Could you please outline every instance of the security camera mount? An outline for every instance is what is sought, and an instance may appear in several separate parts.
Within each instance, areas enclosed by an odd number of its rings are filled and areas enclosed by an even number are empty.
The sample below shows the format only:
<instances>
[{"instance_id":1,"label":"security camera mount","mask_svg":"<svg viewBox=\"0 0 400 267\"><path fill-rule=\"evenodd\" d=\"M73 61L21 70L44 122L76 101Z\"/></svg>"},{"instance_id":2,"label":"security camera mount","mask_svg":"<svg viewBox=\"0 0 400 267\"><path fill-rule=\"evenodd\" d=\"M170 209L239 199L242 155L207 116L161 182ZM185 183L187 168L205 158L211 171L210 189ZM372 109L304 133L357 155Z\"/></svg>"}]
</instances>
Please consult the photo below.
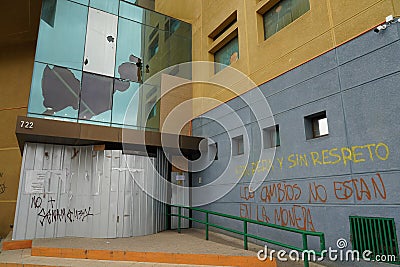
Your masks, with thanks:
<instances>
[{"instance_id":1,"label":"security camera mount","mask_svg":"<svg viewBox=\"0 0 400 267\"><path fill-rule=\"evenodd\" d=\"M391 26L391 25L396 23L400 23L400 18L396 18L392 16L394 15L390 15L385 18L386 23L383 24L378 26L374 29L374 32L379 33L384 30L386 30L387 27Z\"/></svg>"}]
</instances>

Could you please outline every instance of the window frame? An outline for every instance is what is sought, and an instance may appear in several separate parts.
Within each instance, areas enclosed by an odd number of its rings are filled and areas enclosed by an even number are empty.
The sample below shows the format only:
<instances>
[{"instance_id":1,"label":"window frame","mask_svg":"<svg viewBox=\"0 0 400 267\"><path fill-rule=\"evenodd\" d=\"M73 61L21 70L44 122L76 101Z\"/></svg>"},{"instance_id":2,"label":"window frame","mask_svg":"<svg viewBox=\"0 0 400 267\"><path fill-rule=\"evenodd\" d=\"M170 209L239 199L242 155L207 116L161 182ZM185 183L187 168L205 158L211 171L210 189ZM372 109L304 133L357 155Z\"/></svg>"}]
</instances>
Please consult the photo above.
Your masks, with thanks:
<instances>
[{"instance_id":1,"label":"window frame","mask_svg":"<svg viewBox=\"0 0 400 267\"><path fill-rule=\"evenodd\" d=\"M263 148L265 149L276 148L281 146L280 132L279 125L280 124L275 124L277 125L270 126L263 129Z\"/></svg>"},{"instance_id":2,"label":"window frame","mask_svg":"<svg viewBox=\"0 0 400 267\"><path fill-rule=\"evenodd\" d=\"M243 135L239 135L237 136L232 138L232 156L239 156L244 155L245 150L244 139Z\"/></svg>"},{"instance_id":3,"label":"window frame","mask_svg":"<svg viewBox=\"0 0 400 267\"><path fill-rule=\"evenodd\" d=\"M329 131L329 126L328 117L326 111L320 111L322 112L315 113L304 117L304 121L306 140L308 140L317 139L323 137L329 136L330 132ZM316 134L317 130L314 125L323 119L326 119L327 134L320 134L318 135Z\"/></svg>"},{"instance_id":4,"label":"window frame","mask_svg":"<svg viewBox=\"0 0 400 267\"><path fill-rule=\"evenodd\" d=\"M266 38L265 18L266 14L270 11L271 11L280 3L286 1L292 1L290 0L270 0L272 1L268 1L262 6L257 10L258 15L259 35L259 40L265 41L272 37L276 34L283 30L297 20L301 18L305 15L310 12L311 8L311 4L310 0L307 0L308 4L308 9L290 22L274 33L267 37ZM299 0L294 0L297 1Z\"/></svg>"},{"instance_id":5,"label":"window frame","mask_svg":"<svg viewBox=\"0 0 400 267\"><path fill-rule=\"evenodd\" d=\"M214 61L214 73L216 74L224 69L228 66L230 66L235 63L240 59L240 56L239 37L236 30L236 34L232 37L223 41L221 46L213 53ZM235 40L237 40L237 51L234 52L237 53L237 57L235 61L230 63L231 64L226 64L222 62L216 61L216 57L217 53L221 52L221 50L225 48ZM235 53L232 53L231 56L232 58L232 55Z\"/></svg>"}]
</instances>

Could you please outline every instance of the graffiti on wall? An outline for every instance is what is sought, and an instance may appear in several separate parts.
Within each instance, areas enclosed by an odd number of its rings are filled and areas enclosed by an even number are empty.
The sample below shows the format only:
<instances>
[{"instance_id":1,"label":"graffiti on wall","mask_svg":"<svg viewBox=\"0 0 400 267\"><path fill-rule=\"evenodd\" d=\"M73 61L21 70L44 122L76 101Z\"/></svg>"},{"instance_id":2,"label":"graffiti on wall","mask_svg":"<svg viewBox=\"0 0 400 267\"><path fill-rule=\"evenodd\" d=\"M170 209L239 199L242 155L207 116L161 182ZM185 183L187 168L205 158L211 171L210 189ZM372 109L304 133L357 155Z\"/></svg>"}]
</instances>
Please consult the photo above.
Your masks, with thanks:
<instances>
[{"instance_id":1,"label":"graffiti on wall","mask_svg":"<svg viewBox=\"0 0 400 267\"><path fill-rule=\"evenodd\" d=\"M390 154L389 146L381 141L380 143L357 146L336 148L324 149L320 151L312 151L308 153L293 153L284 157L277 157L275 163L273 159L264 159L244 165L237 165L235 171L239 178L245 176L249 176L255 173L261 173L270 171L274 171L297 168L310 168L320 166L343 164L341 165L346 166L351 162L355 164L364 163L370 163L378 161L385 161L389 158Z\"/></svg>"},{"instance_id":2,"label":"graffiti on wall","mask_svg":"<svg viewBox=\"0 0 400 267\"><path fill-rule=\"evenodd\" d=\"M317 181L311 181L300 184L293 182L280 182L270 183L261 187L256 192L251 192L248 186L240 186L240 198L242 201L239 208L241 217L254 219L265 222L306 230L315 231L311 207L304 205L311 204L323 204L329 202L340 202L352 199L359 201L387 200L387 192L385 184L380 173L377 173L370 177L364 177L344 179L329 179L323 184ZM272 206L265 204L277 204Z\"/></svg>"},{"instance_id":3,"label":"graffiti on wall","mask_svg":"<svg viewBox=\"0 0 400 267\"><path fill-rule=\"evenodd\" d=\"M58 208L56 201L51 196L47 201L44 196L43 198L39 196L32 196L30 208L38 211L37 216L39 217L39 221L42 227L46 223L50 225L57 222L71 223L80 221L82 222L86 220L90 216L95 216L92 212L92 208L90 206L86 208L81 209L73 208Z\"/></svg>"}]
</instances>

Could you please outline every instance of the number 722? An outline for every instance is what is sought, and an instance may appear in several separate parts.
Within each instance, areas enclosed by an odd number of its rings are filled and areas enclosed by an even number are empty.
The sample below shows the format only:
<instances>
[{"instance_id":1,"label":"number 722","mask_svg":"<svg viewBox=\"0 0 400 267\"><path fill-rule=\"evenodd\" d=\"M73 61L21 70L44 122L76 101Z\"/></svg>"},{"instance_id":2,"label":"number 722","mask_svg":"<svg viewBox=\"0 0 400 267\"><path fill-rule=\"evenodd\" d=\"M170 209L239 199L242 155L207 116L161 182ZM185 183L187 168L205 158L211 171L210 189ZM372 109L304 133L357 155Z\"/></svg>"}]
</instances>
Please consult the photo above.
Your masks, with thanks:
<instances>
[{"instance_id":1,"label":"number 722","mask_svg":"<svg viewBox=\"0 0 400 267\"><path fill-rule=\"evenodd\" d=\"M34 123L32 122L26 121L22 121L21 119L20 124L20 128L31 129L35 128L34 127Z\"/></svg>"}]
</instances>

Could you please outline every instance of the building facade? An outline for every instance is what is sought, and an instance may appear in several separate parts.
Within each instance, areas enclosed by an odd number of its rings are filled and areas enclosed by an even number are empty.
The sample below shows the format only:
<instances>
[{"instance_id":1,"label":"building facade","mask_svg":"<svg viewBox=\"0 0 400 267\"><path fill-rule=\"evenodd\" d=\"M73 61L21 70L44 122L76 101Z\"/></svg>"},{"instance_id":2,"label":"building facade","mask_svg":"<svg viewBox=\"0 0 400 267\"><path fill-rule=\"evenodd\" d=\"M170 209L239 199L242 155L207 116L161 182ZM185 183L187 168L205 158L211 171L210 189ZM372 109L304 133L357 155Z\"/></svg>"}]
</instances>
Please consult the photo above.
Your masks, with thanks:
<instances>
[{"instance_id":1,"label":"building facade","mask_svg":"<svg viewBox=\"0 0 400 267\"><path fill-rule=\"evenodd\" d=\"M133 1L80 1L44 1L42 14L34 61L34 33L17 46L4 43L2 64L15 66L4 71L4 82L9 84L1 112L7 130L2 150L2 176L0 182L6 190L0 197L0 203L6 211L1 230L4 235L12 223L21 165L20 149L14 134L17 114L41 119L55 117L62 120L121 128L127 126L133 129L163 131L163 122L174 107L190 99L213 99L218 101L199 101L190 108L191 126L184 121L179 129L170 129L174 134L189 133L209 140L207 156L210 166L199 172L191 173L190 183L195 188L210 184L222 176L229 182L216 184L213 190L221 195L210 203L200 202L204 208L281 225L325 233L328 246L336 247L336 241L344 237L353 247L363 240L368 243L383 235L386 243L376 243L380 248L373 253L398 254L399 190L396 180L399 169L397 150L398 140L396 115L399 110L397 91L399 74L400 24L395 20L378 33L373 30L389 15L400 16L400 3L396 0L344 1L318 0L250 0L219 1L199 0L157 0L147 5L160 13L149 11L137 12ZM211 62L213 66L205 83L195 83L178 92L179 97L160 97L164 89L161 82L154 84L151 78L161 70L189 60ZM51 37L49 31L61 22L50 11L62 12L62 5L68 5L68 15L73 8L78 17L75 22L83 27L65 27L69 31L80 31ZM98 81L101 75L106 93L101 95L96 90L85 95L85 80ZM105 151L121 148L107 145L112 138L84 136L81 132L79 140L91 141L90 145L107 143ZM65 107L66 99L52 89L64 87L81 94ZM107 38L96 39L96 29L90 34L91 20L103 22ZM292 240L291 236L254 228L249 231L281 240ZM200 75L194 66L191 73L176 74L177 69L162 74L194 80ZM134 115L126 117L127 102L140 87L145 88L133 99ZM41 40L46 36L56 42L69 45L62 50ZM198 195L194 189L189 198L192 204L208 195ZM251 181L255 175L261 179L256 191L251 190ZM63 84L51 84L55 76L64 75ZM43 101L43 92L48 92L47 99L54 101L51 105ZM24 79L10 75L22 69ZM110 50L114 57L98 56ZM268 106L267 112L260 112L260 106ZM227 221L223 222L233 227L242 227ZM46 82L48 76L49 90L44 89ZM316 240L309 240L313 247L317 245ZM233 77L232 69L241 74ZM224 87L214 83L223 80ZM69 26L68 16L62 17ZM16 81L23 84L16 89ZM239 124L228 124L235 119ZM32 142L39 139L24 138ZM33 75L29 72L34 64Z\"/></svg>"}]
</instances>

